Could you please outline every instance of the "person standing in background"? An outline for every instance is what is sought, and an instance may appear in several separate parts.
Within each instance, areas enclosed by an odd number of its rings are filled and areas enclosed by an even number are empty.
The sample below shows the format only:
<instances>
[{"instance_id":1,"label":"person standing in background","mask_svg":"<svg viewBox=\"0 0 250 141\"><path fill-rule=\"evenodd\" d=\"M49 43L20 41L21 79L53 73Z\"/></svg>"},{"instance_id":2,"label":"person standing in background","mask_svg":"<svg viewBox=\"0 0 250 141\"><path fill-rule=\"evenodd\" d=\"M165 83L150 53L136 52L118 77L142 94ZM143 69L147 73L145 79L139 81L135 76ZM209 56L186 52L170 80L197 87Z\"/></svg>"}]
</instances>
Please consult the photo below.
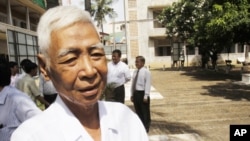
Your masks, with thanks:
<instances>
[{"instance_id":1,"label":"person standing in background","mask_svg":"<svg viewBox=\"0 0 250 141\"><path fill-rule=\"evenodd\" d=\"M37 75L37 71L38 67L36 63L30 62L31 63L27 63L23 66L24 68L24 72L25 70L26 75L21 78L17 83L16 87L23 92L29 95L34 102L36 103L36 100L40 101L40 102L46 106L49 106L49 103L42 97L38 87L36 84L35 79L33 77Z\"/></svg>"},{"instance_id":2,"label":"person standing in background","mask_svg":"<svg viewBox=\"0 0 250 141\"><path fill-rule=\"evenodd\" d=\"M40 74L39 79L40 77L39 86L40 91L43 95L45 100L51 104L54 102L57 96L57 92L51 80L50 80L46 77L43 76L43 74ZM47 104L46 106L45 104L45 108L48 108Z\"/></svg>"},{"instance_id":3,"label":"person standing in background","mask_svg":"<svg viewBox=\"0 0 250 141\"><path fill-rule=\"evenodd\" d=\"M15 85L16 87L18 82L19 81L26 75L25 70L25 65L29 63L32 63L32 61L26 58L27 59L23 59L20 63L20 66L22 70L21 73L21 75L20 73L16 80Z\"/></svg>"},{"instance_id":4,"label":"person standing in background","mask_svg":"<svg viewBox=\"0 0 250 141\"><path fill-rule=\"evenodd\" d=\"M11 71L8 65L8 62L4 60L0 60L0 112L0 141L10 141L10 138L12 134L21 123L30 118L40 113L41 113L41 111L30 98L25 94L14 87L10 86L9 85L11 81Z\"/></svg>"},{"instance_id":5,"label":"person standing in background","mask_svg":"<svg viewBox=\"0 0 250 141\"><path fill-rule=\"evenodd\" d=\"M117 49L112 52L112 61L108 63L108 73L107 82L107 86L112 85L113 85L114 89L113 91L114 99L110 101L114 101L124 103L125 101L125 88L124 84L130 80L131 78L130 70L129 69L128 65L121 61L121 51Z\"/></svg>"},{"instance_id":6,"label":"person standing in background","mask_svg":"<svg viewBox=\"0 0 250 141\"><path fill-rule=\"evenodd\" d=\"M151 79L151 75L149 70L144 67L145 63L145 58L142 56L137 56L136 58L135 65L137 69L133 72L133 79L131 89L131 101L133 102L135 110L137 114L141 120L147 132L149 132L150 122L151 124L150 107L150 97Z\"/></svg>"},{"instance_id":7,"label":"person standing in background","mask_svg":"<svg viewBox=\"0 0 250 141\"><path fill-rule=\"evenodd\" d=\"M11 72L11 81L10 85L14 87L16 87L16 82L19 76L19 71L18 64L15 62L11 61L10 60L9 65Z\"/></svg>"}]
</instances>

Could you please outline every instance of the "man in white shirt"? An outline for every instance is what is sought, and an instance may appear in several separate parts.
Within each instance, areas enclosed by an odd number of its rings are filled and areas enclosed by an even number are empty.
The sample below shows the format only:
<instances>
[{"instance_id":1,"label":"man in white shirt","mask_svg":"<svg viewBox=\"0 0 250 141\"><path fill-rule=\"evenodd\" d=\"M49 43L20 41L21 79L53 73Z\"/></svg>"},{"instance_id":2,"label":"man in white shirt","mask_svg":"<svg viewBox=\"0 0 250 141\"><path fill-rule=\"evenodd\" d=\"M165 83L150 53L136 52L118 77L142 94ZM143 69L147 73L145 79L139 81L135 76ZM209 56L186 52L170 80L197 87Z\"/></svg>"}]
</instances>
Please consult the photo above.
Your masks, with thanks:
<instances>
[{"instance_id":1,"label":"man in white shirt","mask_svg":"<svg viewBox=\"0 0 250 141\"><path fill-rule=\"evenodd\" d=\"M40 82L39 80L39 87L40 93L42 93L44 97L45 100L51 104L54 102L57 96L57 92L51 80L50 80L46 78L41 74L39 76L40 80L39 78ZM45 105L45 108L47 108L49 107Z\"/></svg>"},{"instance_id":2,"label":"man in white shirt","mask_svg":"<svg viewBox=\"0 0 250 141\"><path fill-rule=\"evenodd\" d=\"M74 6L57 6L46 11L42 16L39 22L37 30L40 53L38 55L40 70L43 76L51 80L58 93L56 101L49 106L43 113L23 123L12 135L11 141L148 141L148 137L142 123L136 114L125 105L114 102L99 101L107 81L107 63L105 53L97 29L88 12Z\"/></svg>"},{"instance_id":3,"label":"man in white shirt","mask_svg":"<svg viewBox=\"0 0 250 141\"><path fill-rule=\"evenodd\" d=\"M135 64L137 68L138 69L134 71L133 75L133 79L131 89L131 100L134 104L134 107L137 114L143 123L145 128L147 132L149 131L150 123L151 123L150 110L150 97L151 79L151 75L149 71L149 70L144 67L145 63L145 58L142 56L137 56L136 59Z\"/></svg>"},{"instance_id":4,"label":"man in white shirt","mask_svg":"<svg viewBox=\"0 0 250 141\"><path fill-rule=\"evenodd\" d=\"M125 101L125 89L124 84L130 80L131 78L130 70L129 69L128 65L121 61L121 51L117 49L112 52L112 61L108 63L108 71L107 86L113 86L113 98L109 99L106 100L110 101L114 101L124 103Z\"/></svg>"},{"instance_id":5,"label":"man in white shirt","mask_svg":"<svg viewBox=\"0 0 250 141\"><path fill-rule=\"evenodd\" d=\"M11 81L10 85L14 87L16 87L16 80L18 79L19 75L19 71L18 64L15 62L11 61L10 60L9 65L11 72Z\"/></svg>"}]
</instances>

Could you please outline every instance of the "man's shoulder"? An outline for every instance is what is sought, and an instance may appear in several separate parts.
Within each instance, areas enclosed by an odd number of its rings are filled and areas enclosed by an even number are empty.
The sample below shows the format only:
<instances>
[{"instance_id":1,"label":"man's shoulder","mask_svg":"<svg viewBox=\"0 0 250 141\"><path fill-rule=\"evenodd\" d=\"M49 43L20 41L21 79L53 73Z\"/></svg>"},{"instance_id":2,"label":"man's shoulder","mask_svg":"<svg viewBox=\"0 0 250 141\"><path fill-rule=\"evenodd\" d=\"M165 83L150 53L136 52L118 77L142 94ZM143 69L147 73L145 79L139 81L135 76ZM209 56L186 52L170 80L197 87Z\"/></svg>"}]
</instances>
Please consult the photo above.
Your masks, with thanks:
<instances>
[{"instance_id":1,"label":"man's shoulder","mask_svg":"<svg viewBox=\"0 0 250 141\"><path fill-rule=\"evenodd\" d=\"M22 101L22 99L24 99L28 98L27 94L24 93L15 87L11 86L8 86L7 85L6 90L8 97L10 97L17 100Z\"/></svg>"},{"instance_id":2,"label":"man's shoulder","mask_svg":"<svg viewBox=\"0 0 250 141\"><path fill-rule=\"evenodd\" d=\"M18 138L22 138L22 141L24 141L26 138L27 140L33 138L33 136L45 134L43 133L46 132L47 128L48 129L54 128L53 127L55 123L55 120L51 119L45 111L43 111L43 112L32 117L24 121L14 132L12 136L13 136L14 140L18 140Z\"/></svg>"}]
</instances>

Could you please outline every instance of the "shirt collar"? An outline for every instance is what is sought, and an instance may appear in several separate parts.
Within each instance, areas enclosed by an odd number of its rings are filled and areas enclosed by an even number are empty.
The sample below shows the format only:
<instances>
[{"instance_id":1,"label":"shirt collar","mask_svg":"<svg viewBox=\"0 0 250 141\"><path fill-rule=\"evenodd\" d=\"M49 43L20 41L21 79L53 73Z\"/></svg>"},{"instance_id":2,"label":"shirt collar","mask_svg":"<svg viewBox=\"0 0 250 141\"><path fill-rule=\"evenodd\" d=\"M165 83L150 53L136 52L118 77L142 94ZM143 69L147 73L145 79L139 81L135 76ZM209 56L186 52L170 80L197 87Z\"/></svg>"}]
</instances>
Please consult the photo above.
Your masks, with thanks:
<instances>
[{"instance_id":1,"label":"shirt collar","mask_svg":"<svg viewBox=\"0 0 250 141\"><path fill-rule=\"evenodd\" d=\"M112 60L112 63L113 65L117 65L120 64L121 60L115 64Z\"/></svg>"},{"instance_id":2,"label":"shirt collar","mask_svg":"<svg viewBox=\"0 0 250 141\"><path fill-rule=\"evenodd\" d=\"M62 122L63 120L64 125L61 125L64 133L68 140L80 140L87 135L91 141L92 139L91 137L83 127L80 122L74 115L66 105L63 101L59 95L58 95L54 104L53 103L54 107L58 107L56 109L58 110L57 113L61 113L63 114L56 116L61 118L60 119ZM118 121L111 120L109 119L113 119L112 114L108 113L108 110L105 103L101 101L98 101L98 108L100 119L100 125L102 136L105 136L105 132L107 132L108 131L117 133L119 128L115 123L120 122ZM76 129L73 131L71 131L72 128ZM65 122L65 121L69 121L70 122Z\"/></svg>"},{"instance_id":3,"label":"shirt collar","mask_svg":"<svg viewBox=\"0 0 250 141\"><path fill-rule=\"evenodd\" d=\"M62 131L63 135L65 138L65 140L69 140L74 141L83 140L84 134L86 134L87 133L85 129L83 127L80 122L74 115L66 105L61 98L60 95L58 95L54 103L50 106L48 110L50 110L50 107L53 108L51 112L52 113L57 113L57 116L52 118L57 118L55 119L60 121L56 123L58 123L61 125L57 125L60 130ZM61 124L62 123L64 124ZM75 130L72 130L73 129Z\"/></svg>"}]
</instances>

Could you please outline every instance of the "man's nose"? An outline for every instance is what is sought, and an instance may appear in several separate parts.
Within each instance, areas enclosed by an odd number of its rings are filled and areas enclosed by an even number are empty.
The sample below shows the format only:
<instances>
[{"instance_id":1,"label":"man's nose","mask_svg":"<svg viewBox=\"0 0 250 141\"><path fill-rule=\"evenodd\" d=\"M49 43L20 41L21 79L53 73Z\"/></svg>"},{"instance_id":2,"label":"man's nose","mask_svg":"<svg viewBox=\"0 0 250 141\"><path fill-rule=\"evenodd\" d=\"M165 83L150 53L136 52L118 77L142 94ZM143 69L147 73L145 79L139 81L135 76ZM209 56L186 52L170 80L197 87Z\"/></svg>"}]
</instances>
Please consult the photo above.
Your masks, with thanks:
<instances>
[{"instance_id":1,"label":"man's nose","mask_svg":"<svg viewBox=\"0 0 250 141\"><path fill-rule=\"evenodd\" d=\"M82 60L81 60L79 65L80 69L79 76L81 79L86 78L91 78L95 76L97 72L96 68L94 67L94 63L91 59L90 57L83 57Z\"/></svg>"}]
</instances>

